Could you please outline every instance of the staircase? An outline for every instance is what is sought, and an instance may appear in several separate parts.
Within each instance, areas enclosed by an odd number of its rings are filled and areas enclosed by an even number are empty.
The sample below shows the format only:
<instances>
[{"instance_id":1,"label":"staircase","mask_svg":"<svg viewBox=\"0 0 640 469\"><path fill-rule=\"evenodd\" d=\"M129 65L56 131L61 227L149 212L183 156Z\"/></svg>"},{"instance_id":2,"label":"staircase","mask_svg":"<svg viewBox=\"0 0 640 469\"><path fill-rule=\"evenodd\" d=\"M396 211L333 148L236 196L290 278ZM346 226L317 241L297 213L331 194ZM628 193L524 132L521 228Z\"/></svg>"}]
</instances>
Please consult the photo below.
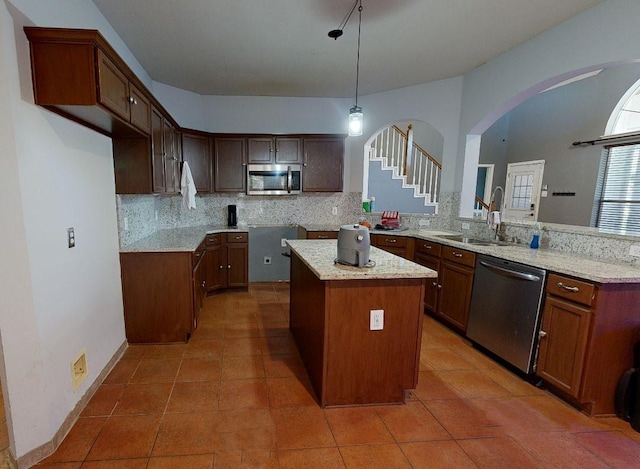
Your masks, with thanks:
<instances>
[{"instance_id":1,"label":"staircase","mask_svg":"<svg viewBox=\"0 0 640 469\"><path fill-rule=\"evenodd\" d=\"M427 152L414 142L412 126L410 124L406 133L393 124L379 133L370 144L369 153L369 160L381 162L381 169L392 172L392 178L401 180L403 188L413 189L413 197L422 199L425 207L434 207L437 214L439 184L440 180L441 164Z\"/></svg>"}]
</instances>

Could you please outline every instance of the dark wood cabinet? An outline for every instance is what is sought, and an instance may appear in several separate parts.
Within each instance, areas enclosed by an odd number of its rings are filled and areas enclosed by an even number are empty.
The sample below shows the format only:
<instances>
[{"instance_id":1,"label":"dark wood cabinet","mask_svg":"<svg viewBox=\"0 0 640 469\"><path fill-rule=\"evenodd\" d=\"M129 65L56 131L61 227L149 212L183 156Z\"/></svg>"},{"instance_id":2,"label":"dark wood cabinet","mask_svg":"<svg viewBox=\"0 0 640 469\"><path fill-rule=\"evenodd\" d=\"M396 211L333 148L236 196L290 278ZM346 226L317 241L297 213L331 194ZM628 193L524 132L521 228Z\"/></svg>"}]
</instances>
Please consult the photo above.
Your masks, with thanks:
<instances>
[{"instance_id":1,"label":"dark wood cabinet","mask_svg":"<svg viewBox=\"0 0 640 469\"><path fill-rule=\"evenodd\" d=\"M370 239L372 245L391 253L404 258L412 260L414 256L414 246L415 242L414 238L401 236L382 234L371 234Z\"/></svg>"},{"instance_id":2,"label":"dark wood cabinet","mask_svg":"<svg viewBox=\"0 0 640 469\"><path fill-rule=\"evenodd\" d=\"M214 188L216 192L246 192L246 138L242 137L214 137L214 181L215 179Z\"/></svg>"},{"instance_id":3,"label":"dark wood cabinet","mask_svg":"<svg viewBox=\"0 0 640 469\"><path fill-rule=\"evenodd\" d=\"M24 27L25 33L30 42L31 61L35 103L107 135L150 134L150 95L143 91L144 87L118 55L97 31L91 30Z\"/></svg>"},{"instance_id":4,"label":"dark wood cabinet","mask_svg":"<svg viewBox=\"0 0 640 469\"><path fill-rule=\"evenodd\" d=\"M151 126L152 132L151 136L152 158L153 192L158 193L177 193L180 189L180 167L179 134L177 130L159 110L153 108L152 113Z\"/></svg>"},{"instance_id":5,"label":"dark wood cabinet","mask_svg":"<svg viewBox=\"0 0 640 469\"><path fill-rule=\"evenodd\" d=\"M194 314L193 256L192 252L133 252L120 254L124 313L126 337L129 343L154 343L187 342L193 329Z\"/></svg>"},{"instance_id":6,"label":"dark wood cabinet","mask_svg":"<svg viewBox=\"0 0 640 469\"><path fill-rule=\"evenodd\" d=\"M182 139L182 161L188 163L198 193L207 193L212 191L212 173L213 159L210 142L210 137L206 134L200 132L189 130L183 130L181 135Z\"/></svg>"},{"instance_id":7,"label":"dark wood cabinet","mask_svg":"<svg viewBox=\"0 0 640 469\"><path fill-rule=\"evenodd\" d=\"M415 239L415 246L414 262L438 272L440 271L440 258L442 246L438 243L419 239ZM424 303L425 309L434 314L437 312L437 306L439 287L438 278L433 279L428 279L425 288L425 292Z\"/></svg>"},{"instance_id":8,"label":"dark wood cabinet","mask_svg":"<svg viewBox=\"0 0 640 469\"><path fill-rule=\"evenodd\" d=\"M292 137L284 136L280 137L274 136L252 136L247 139L248 162L255 164L277 164L294 163L299 164L301 159L301 139L298 137Z\"/></svg>"},{"instance_id":9,"label":"dark wood cabinet","mask_svg":"<svg viewBox=\"0 0 640 469\"><path fill-rule=\"evenodd\" d=\"M545 302L541 332L540 351L538 363L537 374L549 383L573 397L578 398L584 365L591 315L590 309L562 300L549 296Z\"/></svg>"},{"instance_id":10,"label":"dark wood cabinet","mask_svg":"<svg viewBox=\"0 0 640 469\"><path fill-rule=\"evenodd\" d=\"M303 139L303 153L302 186L303 192L341 192L343 188L344 143L344 137L307 137Z\"/></svg>"},{"instance_id":11,"label":"dark wood cabinet","mask_svg":"<svg viewBox=\"0 0 640 469\"><path fill-rule=\"evenodd\" d=\"M226 288L248 288L248 232L233 232L231 233L224 233L207 235L206 242L208 271L207 272L207 291L212 292Z\"/></svg>"},{"instance_id":12,"label":"dark wood cabinet","mask_svg":"<svg viewBox=\"0 0 640 469\"><path fill-rule=\"evenodd\" d=\"M248 233L235 232L226 234L226 244L227 270L226 286L231 288L244 287L248 287Z\"/></svg>"},{"instance_id":13,"label":"dark wood cabinet","mask_svg":"<svg viewBox=\"0 0 640 469\"><path fill-rule=\"evenodd\" d=\"M439 294L437 312L438 316L457 329L464 333L466 331L470 302L474 273L474 269L450 262L444 261L440 263L439 280Z\"/></svg>"},{"instance_id":14,"label":"dark wood cabinet","mask_svg":"<svg viewBox=\"0 0 640 469\"><path fill-rule=\"evenodd\" d=\"M195 265L192 278L193 282L193 298L194 304L192 321L194 330L197 328L199 317L207 291L208 266L207 257L208 252L205 248L205 243L204 241L194 254L195 258L194 261Z\"/></svg>"}]
</instances>

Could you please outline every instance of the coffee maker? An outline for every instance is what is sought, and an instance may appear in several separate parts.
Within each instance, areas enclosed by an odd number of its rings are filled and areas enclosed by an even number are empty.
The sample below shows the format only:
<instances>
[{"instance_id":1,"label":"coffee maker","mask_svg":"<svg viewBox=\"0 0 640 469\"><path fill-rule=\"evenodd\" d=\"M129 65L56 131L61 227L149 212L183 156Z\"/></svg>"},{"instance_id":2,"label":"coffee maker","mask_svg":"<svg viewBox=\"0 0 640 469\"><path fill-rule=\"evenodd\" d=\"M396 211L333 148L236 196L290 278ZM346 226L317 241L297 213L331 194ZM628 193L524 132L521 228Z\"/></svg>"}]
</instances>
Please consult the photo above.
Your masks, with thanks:
<instances>
[{"instance_id":1,"label":"coffee maker","mask_svg":"<svg viewBox=\"0 0 640 469\"><path fill-rule=\"evenodd\" d=\"M237 210L236 205L228 205L228 211L227 226L231 228L233 228L237 227Z\"/></svg>"}]
</instances>

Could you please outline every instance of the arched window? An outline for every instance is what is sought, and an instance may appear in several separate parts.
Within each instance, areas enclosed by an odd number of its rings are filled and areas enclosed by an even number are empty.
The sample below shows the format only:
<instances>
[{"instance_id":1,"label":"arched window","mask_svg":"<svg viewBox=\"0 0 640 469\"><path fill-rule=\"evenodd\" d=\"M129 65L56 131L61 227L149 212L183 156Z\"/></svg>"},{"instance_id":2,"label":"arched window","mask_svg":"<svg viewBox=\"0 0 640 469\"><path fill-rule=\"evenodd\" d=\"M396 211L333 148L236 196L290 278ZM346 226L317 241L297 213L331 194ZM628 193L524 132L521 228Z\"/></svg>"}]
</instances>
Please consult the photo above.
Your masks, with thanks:
<instances>
[{"instance_id":1,"label":"arched window","mask_svg":"<svg viewBox=\"0 0 640 469\"><path fill-rule=\"evenodd\" d=\"M603 230L624 234L640 236L640 82L637 82L623 97L610 119L610 130L606 137L628 135L628 139L616 141L623 142L605 146L600 172L592 220L593 224Z\"/></svg>"}]
</instances>

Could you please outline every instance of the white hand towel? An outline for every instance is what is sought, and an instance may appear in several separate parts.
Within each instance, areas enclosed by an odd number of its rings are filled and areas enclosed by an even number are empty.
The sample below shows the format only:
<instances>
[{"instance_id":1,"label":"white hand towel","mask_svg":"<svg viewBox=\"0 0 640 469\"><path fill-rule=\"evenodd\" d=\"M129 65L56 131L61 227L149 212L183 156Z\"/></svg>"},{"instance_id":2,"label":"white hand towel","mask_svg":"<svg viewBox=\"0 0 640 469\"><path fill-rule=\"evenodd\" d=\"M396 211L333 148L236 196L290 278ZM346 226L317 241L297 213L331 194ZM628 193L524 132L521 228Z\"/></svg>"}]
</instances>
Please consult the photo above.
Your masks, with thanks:
<instances>
[{"instance_id":1,"label":"white hand towel","mask_svg":"<svg viewBox=\"0 0 640 469\"><path fill-rule=\"evenodd\" d=\"M501 222L501 213L498 211L493 211L488 213L487 221L489 226L492 228L490 229L495 229Z\"/></svg>"},{"instance_id":2,"label":"white hand towel","mask_svg":"<svg viewBox=\"0 0 640 469\"><path fill-rule=\"evenodd\" d=\"M195 196L197 192L189 166L186 160L183 164L181 180L181 186L180 193L182 194L183 198L182 206L186 209L196 208Z\"/></svg>"}]
</instances>

